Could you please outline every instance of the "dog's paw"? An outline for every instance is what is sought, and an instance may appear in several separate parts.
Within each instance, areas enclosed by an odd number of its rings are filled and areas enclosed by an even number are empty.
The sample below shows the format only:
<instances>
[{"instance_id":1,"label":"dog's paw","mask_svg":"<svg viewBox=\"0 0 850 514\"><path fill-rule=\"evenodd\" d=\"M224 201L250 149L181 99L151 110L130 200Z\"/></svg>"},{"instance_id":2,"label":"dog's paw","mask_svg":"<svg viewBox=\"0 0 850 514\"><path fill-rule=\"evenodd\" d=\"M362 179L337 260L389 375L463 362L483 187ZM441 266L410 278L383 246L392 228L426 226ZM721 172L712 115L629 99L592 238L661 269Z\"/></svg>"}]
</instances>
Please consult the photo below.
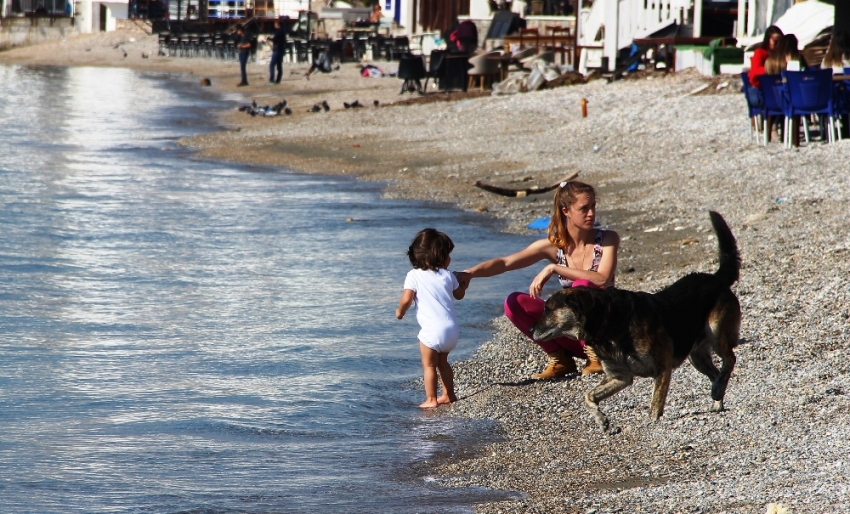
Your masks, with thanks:
<instances>
[{"instance_id":1,"label":"dog's paw","mask_svg":"<svg viewBox=\"0 0 850 514\"><path fill-rule=\"evenodd\" d=\"M722 400L714 400L712 404L711 410L714 412L721 412L725 410Z\"/></svg>"}]
</instances>

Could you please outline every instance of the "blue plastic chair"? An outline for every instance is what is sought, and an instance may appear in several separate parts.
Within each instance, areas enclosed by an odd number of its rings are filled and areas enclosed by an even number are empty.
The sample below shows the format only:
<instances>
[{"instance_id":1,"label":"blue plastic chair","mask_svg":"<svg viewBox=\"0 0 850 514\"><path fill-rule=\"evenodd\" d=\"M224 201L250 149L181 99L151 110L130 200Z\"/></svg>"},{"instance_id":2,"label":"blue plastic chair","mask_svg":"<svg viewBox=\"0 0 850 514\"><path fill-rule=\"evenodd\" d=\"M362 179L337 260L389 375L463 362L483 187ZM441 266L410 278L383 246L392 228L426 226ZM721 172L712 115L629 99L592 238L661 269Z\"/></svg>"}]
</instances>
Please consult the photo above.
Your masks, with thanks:
<instances>
[{"instance_id":1,"label":"blue plastic chair","mask_svg":"<svg viewBox=\"0 0 850 514\"><path fill-rule=\"evenodd\" d=\"M747 103L748 112L748 116L750 120L750 134L751 138L755 137L756 142L761 139L759 132L761 124L760 118L762 111L762 104L761 95L758 89L750 85L748 74L747 72L740 73L743 86L741 90Z\"/></svg>"},{"instance_id":2,"label":"blue plastic chair","mask_svg":"<svg viewBox=\"0 0 850 514\"><path fill-rule=\"evenodd\" d=\"M763 101L761 113L763 124L763 143L766 147L770 133L769 118L774 117L781 118L785 118L785 86L781 75L763 75L759 77L759 89ZM787 123L783 123L783 140L786 139L789 133Z\"/></svg>"},{"instance_id":3,"label":"blue plastic chair","mask_svg":"<svg viewBox=\"0 0 850 514\"><path fill-rule=\"evenodd\" d=\"M786 82L786 89L787 93L785 105L786 126L790 127L791 121L796 116L804 116L812 114L827 116L828 142L835 142L835 130L834 91L831 69L821 70L797 72L783 72L782 75ZM786 137L786 146L790 146L791 142L790 137ZM806 126L806 139L808 142L808 130Z\"/></svg>"}]
</instances>

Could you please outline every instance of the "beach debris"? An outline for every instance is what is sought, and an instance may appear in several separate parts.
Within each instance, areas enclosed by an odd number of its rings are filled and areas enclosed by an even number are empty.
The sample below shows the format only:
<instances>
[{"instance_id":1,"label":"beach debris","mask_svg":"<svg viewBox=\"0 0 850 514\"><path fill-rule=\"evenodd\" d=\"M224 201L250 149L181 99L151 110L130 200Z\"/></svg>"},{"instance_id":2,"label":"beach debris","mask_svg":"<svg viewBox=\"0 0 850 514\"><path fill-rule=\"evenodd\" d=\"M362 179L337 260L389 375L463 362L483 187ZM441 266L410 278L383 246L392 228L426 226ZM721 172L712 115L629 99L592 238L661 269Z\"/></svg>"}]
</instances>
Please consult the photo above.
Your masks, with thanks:
<instances>
[{"instance_id":1,"label":"beach debris","mask_svg":"<svg viewBox=\"0 0 850 514\"><path fill-rule=\"evenodd\" d=\"M379 100L374 100L373 103L374 106L377 107L381 104L380 103Z\"/></svg>"},{"instance_id":2,"label":"beach debris","mask_svg":"<svg viewBox=\"0 0 850 514\"><path fill-rule=\"evenodd\" d=\"M550 217L544 217L536 219L527 225L526 228L534 230L547 230L550 222Z\"/></svg>"},{"instance_id":3,"label":"beach debris","mask_svg":"<svg viewBox=\"0 0 850 514\"><path fill-rule=\"evenodd\" d=\"M284 98L281 102L271 106L267 105L263 106L258 106L254 100L251 105L243 105L237 109L241 112L245 112L253 117L257 116L266 117L273 117L279 115L281 111L288 110L286 107L287 102ZM291 109L290 111L285 114L291 114Z\"/></svg>"},{"instance_id":4,"label":"beach debris","mask_svg":"<svg viewBox=\"0 0 850 514\"><path fill-rule=\"evenodd\" d=\"M150 55L145 52L142 52L141 56L143 59L147 59L149 56Z\"/></svg>"},{"instance_id":5,"label":"beach debris","mask_svg":"<svg viewBox=\"0 0 850 514\"><path fill-rule=\"evenodd\" d=\"M211 85L211 80L208 78L203 78L202 80L201 78L200 85L206 87L212 86Z\"/></svg>"},{"instance_id":6,"label":"beach debris","mask_svg":"<svg viewBox=\"0 0 850 514\"><path fill-rule=\"evenodd\" d=\"M360 100L354 100L356 101L350 103L344 102L344 107L347 109L356 108L360 108L365 107L358 101Z\"/></svg>"},{"instance_id":7,"label":"beach debris","mask_svg":"<svg viewBox=\"0 0 850 514\"><path fill-rule=\"evenodd\" d=\"M709 88L709 84L703 84L690 92L688 95L695 95Z\"/></svg>"},{"instance_id":8,"label":"beach debris","mask_svg":"<svg viewBox=\"0 0 850 514\"><path fill-rule=\"evenodd\" d=\"M477 181L473 184L477 187L501 196L522 198L529 195L546 193L555 189L560 186L563 182L567 182L578 177L578 172L574 172L560 181L552 185L543 187L534 186L534 187L523 189L514 189L494 186Z\"/></svg>"},{"instance_id":9,"label":"beach debris","mask_svg":"<svg viewBox=\"0 0 850 514\"><path fill-rule=\"evenodd\" d=\"M588 103L586 98L581 98L580 103L581 108L582 118L586 118L587 116L587 105Z\"/></svg>"},{"instance_id":10,"label":"beach debris","mask_svg":"<svg viewBox=\"0 0 850 514\"><path fill-rule=\"evenodd\" d=\"M126 51L124 51L123 54L123 58L125 58L126 59L128 55Z\"/></svg>"},{"instance_id":11,"label":"beach debris","mask_svg":"<svg viewBox=\"0 0 850 514\"><path fill-rule=\"evenodd\" d=\"M767 506L766 514L790 514L789 510L781 503L769 503Z\"/></svg>"},{"instance_id":12,"label":"beach debris","mask_svg":"<svg viewBox=\"0 0 850 514\"><path fill-rule=\"evenodd\" d=\"M319 104L315 104L307 111L312 113L321 112L322 110L322 106Z\"/></svg>"},{"instance_id":13,"label":"beach debris","mask_svg":"<svg viewBox=\"0 0 850 514\"><path fill-rule=\"evenodd\" d=\"M600 146L595 144L594 146L593 144L592 151L595 153L599 151L600 150Z\"/></svg>"},{"instance_id":14,"label":"beach debris","mask_svg":"<svg viewBox=\"0 0 850 514\"><path fill-rule=\"evenodd\" d=\"M716 90L721 90L729 86L729 82L728 81L724 81L717 85Z\"/></svg>"},{"instance_id":15,"label":"beach debris","mask_svg":"<svg viewBox=\"0 0 850 514\"><path fill-rule=\"evenodd\" d=\"M321 107L323 108L325 112L329 111L330 109L329 105L326 100L323 100L321 103Z\"/></svg>"},{"instance_id":16,"label":"beach debris","mask_svg":"<svg viewBox=\"0 0 850 514\"><path fill-rule=\"evenodd\" d=\"M288 107L285 107L283 112L284 112L285 115L290 115L292 114L292 110Z\"/></svg>"}]
</instances>

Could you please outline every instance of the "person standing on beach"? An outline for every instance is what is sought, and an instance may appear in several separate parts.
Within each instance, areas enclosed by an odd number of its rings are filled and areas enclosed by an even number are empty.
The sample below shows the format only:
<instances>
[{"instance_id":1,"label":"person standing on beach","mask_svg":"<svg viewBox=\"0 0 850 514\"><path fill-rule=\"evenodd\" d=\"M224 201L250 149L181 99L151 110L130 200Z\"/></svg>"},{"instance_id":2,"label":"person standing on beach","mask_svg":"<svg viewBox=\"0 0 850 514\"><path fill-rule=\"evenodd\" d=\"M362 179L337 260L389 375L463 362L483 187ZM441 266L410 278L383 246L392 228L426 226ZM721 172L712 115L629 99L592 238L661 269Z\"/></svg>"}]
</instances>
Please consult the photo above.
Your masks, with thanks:
<instances>
[{"instance_id":1,"label":"person standing on beach","mask_svg":"<svg viewBox=\"0 0 850 514\"><path fill-rule=\"evenodd\" d=\"M519 252L482 262L457 275L462 285L474 278L495 276L513 270L526 268L544 259L551 262L534 278L529 288L529 294L514 292L505 299L504 308L506 317L527 336L531 337L530 327L543 315L545 301L540 296L543 286L553 275L557 275L562 287L587 287L606 288L614 284L620 238L616 232L594 228L596 209L596 191L592 186L578 181L562 182L555 193L553 212L548 229L547 239L538 240ZM549 356L549 363L543 372L531 376L535 379L558 378L577 371L573 358L586 358L588 362L581 374L603 373L602 368L591 347L567 337L546 341L535 341Z\"/></svg>"},{"instance_id":2,"label":"person standing on beach","mask_svg":"<svg viewBox=\"0 0 850 514\"><path fill-rule=\"evenodd\" d=\"M459 300L465 296L465 285L461 285L455 275L447 269L451 261L450 254L455 245L447 235L432 228L426 228L417 234L408 249L407 256L414 268L407 274L402 295L396 313L397 319L402 319L409 308L415 303L417 307L417 320L421 328L418 335L426 399L419 407L430 408L456 401L453 382L453 371L447 360L448 355L457 345L459 333L453 298ZM438 370L444 393L437 397Z\"/></svg>"},{"instance_id":3,"label":"person standing on beach","mask_svg":"<svg viewBox=\"0 0 850 514\"><path fill-rule=\"evenodd\" d=\"M236 86L240 87L249 86L246 71L247 62L249 57L252 44L251 40L251 36L248 35L242 25L238 25L236 31L238 39L237 48L239 54L239 58L241 75L241 82Z\"/></svg>"},{"instance_id":4,"label":"person standing on beach","mask_svg":"<svg viewBox=\"0 0 850 514\"><path fill-rule=\"evenodd\" d=\"M269 67L269 85L276 84L280 84L282 77L282 64L284 55L286 48L286 36L287 30L284 21L279 18L274 22L275 32L272 38L272 55ZM275 71L277 72L275 76Z\"/></svg>"}]
</instances>

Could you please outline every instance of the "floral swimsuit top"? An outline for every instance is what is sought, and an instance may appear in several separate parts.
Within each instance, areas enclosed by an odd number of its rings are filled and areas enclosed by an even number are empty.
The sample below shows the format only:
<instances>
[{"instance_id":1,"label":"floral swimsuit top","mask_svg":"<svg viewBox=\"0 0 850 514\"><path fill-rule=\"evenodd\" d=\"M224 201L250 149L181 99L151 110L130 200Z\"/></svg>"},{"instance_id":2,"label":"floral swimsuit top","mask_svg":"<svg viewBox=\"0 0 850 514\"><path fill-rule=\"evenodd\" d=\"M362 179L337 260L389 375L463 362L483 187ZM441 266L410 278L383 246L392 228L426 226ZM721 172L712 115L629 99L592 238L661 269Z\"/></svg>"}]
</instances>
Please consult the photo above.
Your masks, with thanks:
<instances>
[{"instance_id":1,"label":"floral swimsuit top","mask_svg":"<svg viewBox=\"0 0 850 514\"><path fill-rule=\"evenodd\" d=\"M593 259L589 271L598 271L598 267L603 254L602 242L605 230L597 230L593 250ZM559 248L557 251L557 265L565 267L569 267L565 254L563 249ZM558 275L560 284L564 289L572 286L573 281Z\"/></svg>"}]
</instances>

